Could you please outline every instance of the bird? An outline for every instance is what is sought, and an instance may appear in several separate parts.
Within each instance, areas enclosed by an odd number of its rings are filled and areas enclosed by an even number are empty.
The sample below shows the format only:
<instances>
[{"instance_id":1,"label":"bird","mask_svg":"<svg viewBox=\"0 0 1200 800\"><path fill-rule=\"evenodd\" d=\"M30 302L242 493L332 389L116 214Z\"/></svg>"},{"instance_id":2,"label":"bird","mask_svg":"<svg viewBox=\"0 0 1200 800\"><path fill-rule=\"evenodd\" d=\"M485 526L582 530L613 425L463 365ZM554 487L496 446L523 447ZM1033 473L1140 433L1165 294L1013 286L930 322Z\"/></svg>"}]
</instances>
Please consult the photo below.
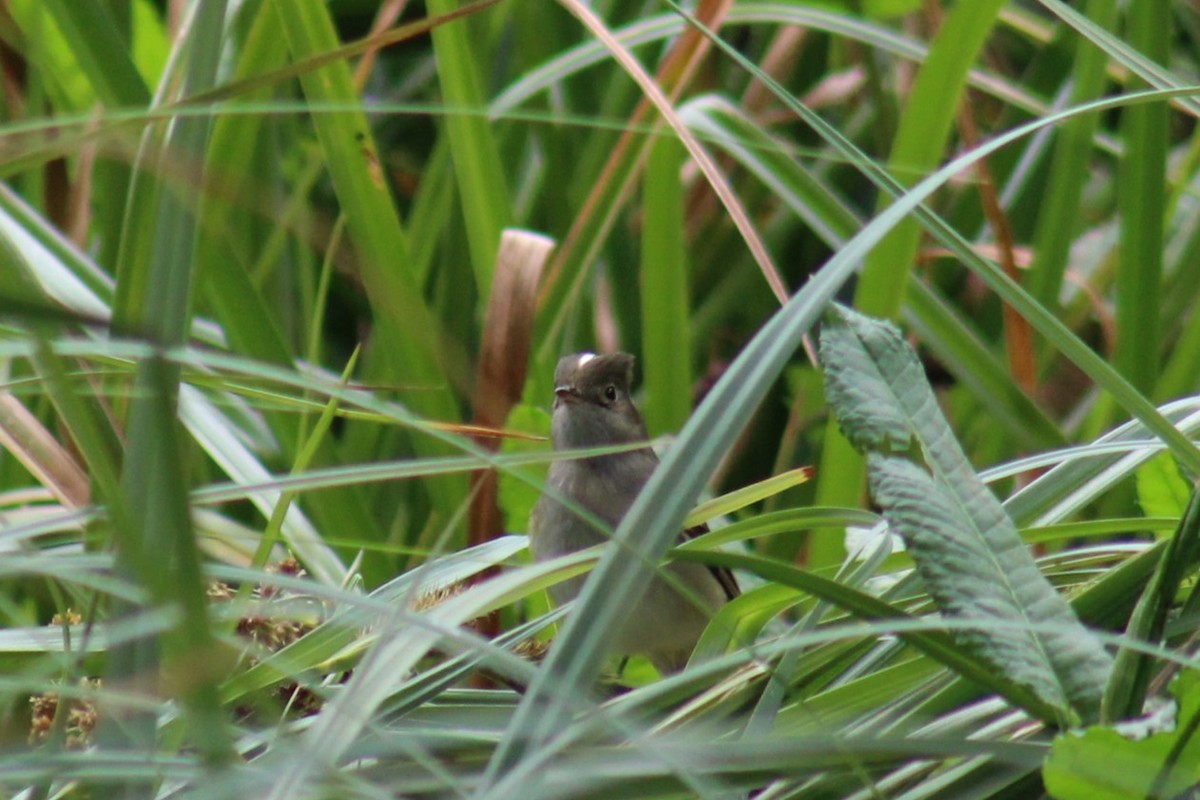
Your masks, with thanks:
<instances>
[{"instance_id":1,"label":"bird","mask_svg":"<svg viewBox=\"0 0 1200 800\"><path fill-rule=\"evenodd\" d=\"M556 460L550 466L547 489L533 509L530 521L530 549L536 561L544 561L604 543L609 535L558 498L584 509L615 530L659 464L641 416L630 395L635 358L627 353L598 354L583 352L561 357L555 369L551 437L555 452L643 442L646 446L611 454ZM620 655L645 654L663 676L683 670L696 643L715 611L741 593L734 577L727 569L677 561L664 569L672 578L655 577L638 605L620 626L613 651ZM588 576L572 577L549 588L552 598L559 606L576 598ZM705 525L680 532L680 541L709 530ZM686 586L686 594L674 584Z\"/></svg>"}]
</instances>

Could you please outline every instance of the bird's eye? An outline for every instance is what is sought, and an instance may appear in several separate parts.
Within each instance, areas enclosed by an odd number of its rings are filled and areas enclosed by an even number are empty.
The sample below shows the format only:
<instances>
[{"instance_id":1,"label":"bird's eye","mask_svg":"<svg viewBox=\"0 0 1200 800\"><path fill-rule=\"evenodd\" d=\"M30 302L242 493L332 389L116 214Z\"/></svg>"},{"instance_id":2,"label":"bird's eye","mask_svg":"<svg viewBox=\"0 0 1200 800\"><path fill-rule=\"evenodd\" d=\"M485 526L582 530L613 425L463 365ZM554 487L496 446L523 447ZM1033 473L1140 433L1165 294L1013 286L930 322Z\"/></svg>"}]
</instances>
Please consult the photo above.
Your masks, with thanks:
<instances>
[{"instance_id":1,"label":"bird's eye","mask_svg":"<svg viewBox=\"0 0 1200 800\"><path fill-rule=\"evenodd\" d=\"M615 402L619 393L615 385L610 384L604 388L604 397L610 402Z\"/></svg>"}]
</instances>

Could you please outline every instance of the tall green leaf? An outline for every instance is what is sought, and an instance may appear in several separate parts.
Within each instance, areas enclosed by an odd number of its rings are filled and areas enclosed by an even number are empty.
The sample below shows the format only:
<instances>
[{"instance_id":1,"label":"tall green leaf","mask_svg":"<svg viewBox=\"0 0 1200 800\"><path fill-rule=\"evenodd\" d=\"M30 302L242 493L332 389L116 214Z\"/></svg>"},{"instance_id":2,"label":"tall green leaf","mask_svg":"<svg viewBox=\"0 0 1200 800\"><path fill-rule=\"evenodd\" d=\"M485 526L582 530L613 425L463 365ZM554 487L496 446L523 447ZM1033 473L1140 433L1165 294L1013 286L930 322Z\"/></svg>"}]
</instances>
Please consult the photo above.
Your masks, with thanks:
<instances>
[{"instance_id":1,"label":"tall green leaf","mask_svg":"<svg viewBox=\"0 0 1200 800\"><path fill-rule=\"evenodd\" d=\"M681 428L691 411L692 379L688 308L688 291L684 234L684 190L680 173L686 153L680 144L667 134L654 144L648 159L643 185L645 216L643 223L641 261L642 339L644 354L643 372L647 395L644 410L650 435L674 432Z\"/></svg>"},{"instance_id":2,"label":"tall green leaf","mask_svg":"<svg viewBox=\"0 0 1200 800\"><path fill-rule=\"evenodd\" d=\"M46 7L51 11L65 39L69 42L83 73L90 81L101 100L110 107L133 106L146 106L150 100L150 93L131 56L128 37L124 35L108 4L100 2L73 2L69 0L45 0Z\"/></svg>"},{"instance_id":3,"label":"tall green leaf","mask_svg":"<svg viewBox=\"0 0 1200 800\"><path fill-rule=\"evenodd\" d=\"M483 27L477 19L463 19L434 29L432 35L439 83L450 113L444 122L454 164L454 174L463 211L478 296L485 299L490 296L491 278L502 230L512 223L513 215L509 191L501 157L490 122L473 112L486 106L482 76L488 72L481 66L487 53L478 38ZM428 7L433 14L441 15L453 12L459 5L457 0L430 0Z\"/></svg>"},{"instance_id":4,"label":"tall green leaf","mask_svg":"<svg viewBox=\"0 0 1200 800\"><path fill-rule=\"evenodd\" d=\"M1121 242L1117 279L1117 339L1114 359L1117 367L1139 391L1151 393L1158 377L1161 348L1155 344L1159 341L1160 286L1163 272L1164 222L1168 190L1166 173L1169 119L1167 103L1161 102L1132 106L1122 111L1122 131L1125 148L1119 171L1119 194ZM1168 0L1142 0L1130 6L1128 20L1130 44L1161 64L1167 58L1172 16ZM1133 90L1147 85L1135 80Z\"/></svg>"}]
</instances>

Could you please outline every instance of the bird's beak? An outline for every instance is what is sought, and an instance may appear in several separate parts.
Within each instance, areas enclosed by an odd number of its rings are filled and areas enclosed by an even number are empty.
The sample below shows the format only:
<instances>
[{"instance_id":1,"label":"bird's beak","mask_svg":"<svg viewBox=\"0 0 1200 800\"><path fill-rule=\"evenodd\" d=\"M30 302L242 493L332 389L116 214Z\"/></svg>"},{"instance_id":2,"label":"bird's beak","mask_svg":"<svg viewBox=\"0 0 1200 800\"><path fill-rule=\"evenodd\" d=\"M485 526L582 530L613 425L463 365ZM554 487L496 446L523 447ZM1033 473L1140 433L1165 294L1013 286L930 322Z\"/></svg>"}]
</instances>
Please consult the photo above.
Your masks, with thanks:
<instances>
[{"instance_id":1,"label":"bird's beak","mask_svg":"<svg viewBox=\"0 0 1200 800\"><path fill-rule=\"evenodd\" d=\"M569 403L575 403L580 401L581 397L577 389L569 385L560 385L555 388L555 396L560 400Z\"/></svg>"}]
</instances>

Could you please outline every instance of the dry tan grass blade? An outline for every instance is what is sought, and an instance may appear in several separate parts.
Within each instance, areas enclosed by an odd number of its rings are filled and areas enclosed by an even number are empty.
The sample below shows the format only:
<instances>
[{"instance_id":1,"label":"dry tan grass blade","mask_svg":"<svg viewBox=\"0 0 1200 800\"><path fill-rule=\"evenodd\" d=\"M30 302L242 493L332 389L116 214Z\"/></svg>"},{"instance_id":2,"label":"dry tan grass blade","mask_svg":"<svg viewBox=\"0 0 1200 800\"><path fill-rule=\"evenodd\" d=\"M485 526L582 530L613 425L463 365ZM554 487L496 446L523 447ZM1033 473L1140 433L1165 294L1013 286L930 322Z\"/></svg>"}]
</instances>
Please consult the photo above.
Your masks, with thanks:
<instances>
[{"instance_id":1,"label":"dry tan grass blade","mask_svg":"<svg viewBox=\"0 0 1200 800\"><path fill-rule=\"evenodd\" d=\"M509 411L521 398L527 372L538 289L542 272L555 245L555 241L539 233L509 228L502 233L484 325L473 401L474 413L473 424L494 428L503 427Z\"/></svg>"},{"instance_id":2,"label":"dry tan grass blade","mask_svg":"<svg viewBox=\"0 0 1200 800\"><path fill-rule=\"evenodd\" d=\"M90 494L88 477L76 460L17 398L10 394L0 394L0 445L13 454L27 470L67 508L78 508L87 504Z\"/></svg>"},{"instance_id":3,"label":"dry tan grass blade","mask_svg":"<svg viewBox=\"0 0 1200 800\"><path fill-rule=\"evenodd\" d=\"M527 375L539 282L556 242L548 237L529 231L509 229L502 234L484 325L473 400L474 413L473 424L498 429L503 427L511 409L520 401ZM476 472L472 478L469 523L470 544L475 545L499 535L503 530L503 519L497 501L497 475L493 470ZM476 441L483 447L493 450L499 447L499 439L477 436ZM496 619L481 620L481 633L495 633Z\"/></svg>"}]
</instances>

